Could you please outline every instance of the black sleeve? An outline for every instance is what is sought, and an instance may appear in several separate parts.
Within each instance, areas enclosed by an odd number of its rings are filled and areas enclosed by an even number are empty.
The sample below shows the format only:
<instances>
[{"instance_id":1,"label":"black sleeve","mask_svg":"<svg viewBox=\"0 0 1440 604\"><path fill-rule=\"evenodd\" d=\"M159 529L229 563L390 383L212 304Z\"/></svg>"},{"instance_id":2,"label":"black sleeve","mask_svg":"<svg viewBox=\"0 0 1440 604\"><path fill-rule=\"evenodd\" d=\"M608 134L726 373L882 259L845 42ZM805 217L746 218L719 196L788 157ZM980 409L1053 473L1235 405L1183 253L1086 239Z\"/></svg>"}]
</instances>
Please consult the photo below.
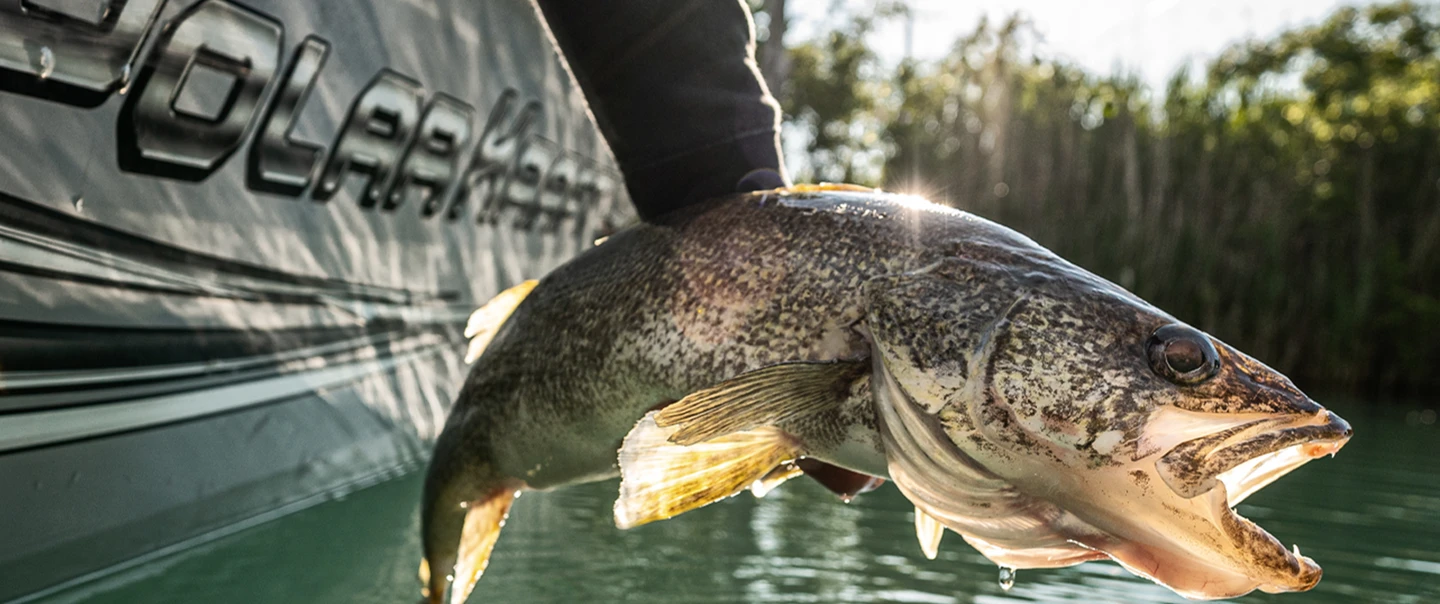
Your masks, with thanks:
<instances>
[{"instance_id":1,"label":"black sleeve","mask_svg":"<svg viewBox=\"0 0 1440 604\"><path fill-rule=\"evenodd\" d=\"M778 145L779 109L763 83L754 58L753 22L742 0L536 0L624 174L630 194L640 216L646 220L695 202L741 189L778 187L787 181Z\"/></svg>"}]
</instances>

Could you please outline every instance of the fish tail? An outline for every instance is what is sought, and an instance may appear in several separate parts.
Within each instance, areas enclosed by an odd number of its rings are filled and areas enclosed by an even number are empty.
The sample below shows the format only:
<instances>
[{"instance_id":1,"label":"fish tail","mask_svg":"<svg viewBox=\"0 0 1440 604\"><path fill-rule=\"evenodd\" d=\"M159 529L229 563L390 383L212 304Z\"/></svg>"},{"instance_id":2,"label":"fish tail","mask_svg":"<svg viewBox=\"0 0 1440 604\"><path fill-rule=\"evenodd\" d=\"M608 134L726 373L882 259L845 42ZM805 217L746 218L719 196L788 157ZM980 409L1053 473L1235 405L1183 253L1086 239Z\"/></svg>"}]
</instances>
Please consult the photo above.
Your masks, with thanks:
<instances>
[{"instance_id":1,"label":"fish tail","mask_svg":"<svg viewBox=\"0 0 1440 604\"><path fill-rule=\"evenodd\" d=\"M422 508L422 536L424 556L419 569L424 604L442 604L448 591L450 604L459 604L465 601L483 572L511 506L522 485L520 481L497 476L488 463L474 463L461 453L442 435L426 477Z\"/></svg>"}]
</instances>

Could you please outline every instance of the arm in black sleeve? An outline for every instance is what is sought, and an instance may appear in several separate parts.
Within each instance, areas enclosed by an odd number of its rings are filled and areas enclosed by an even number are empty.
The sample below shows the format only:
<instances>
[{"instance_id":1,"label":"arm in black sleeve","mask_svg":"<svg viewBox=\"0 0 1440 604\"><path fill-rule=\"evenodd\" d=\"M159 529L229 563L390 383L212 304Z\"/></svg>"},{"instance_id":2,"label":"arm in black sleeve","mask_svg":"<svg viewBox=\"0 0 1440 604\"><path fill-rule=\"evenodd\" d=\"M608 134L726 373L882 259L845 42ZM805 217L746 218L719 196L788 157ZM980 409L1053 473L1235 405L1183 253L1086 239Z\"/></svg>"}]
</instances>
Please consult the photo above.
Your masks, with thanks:
<instances>
[{"instance_id":1,"label":"arm in black sleeve","mask_svg":"<svg viewBox=\"0 0 1440 604\"><path fill-rule=\"evenodd\" d=\"M781 186L787 181L778 144L779 108L761 80L754 58L753 22L742 0L536 0L624 174L630 195L641 217L647 220L697 201L743 189Z\"/></svg>"}]
</instances>

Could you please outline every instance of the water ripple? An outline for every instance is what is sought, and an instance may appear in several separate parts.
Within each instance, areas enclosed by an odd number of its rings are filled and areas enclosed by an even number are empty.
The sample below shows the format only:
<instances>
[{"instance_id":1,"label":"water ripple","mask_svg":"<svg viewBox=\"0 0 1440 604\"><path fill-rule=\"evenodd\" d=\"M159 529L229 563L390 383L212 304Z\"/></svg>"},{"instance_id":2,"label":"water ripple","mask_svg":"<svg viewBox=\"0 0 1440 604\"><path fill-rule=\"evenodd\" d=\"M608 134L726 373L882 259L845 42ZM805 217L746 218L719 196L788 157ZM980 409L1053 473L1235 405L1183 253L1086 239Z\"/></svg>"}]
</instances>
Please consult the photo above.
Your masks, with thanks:
<instances>
[{"instance_id":1,"label":"water ripple","mask_svg":"<svg viewBox=\"0 0 1440 604\"><path fill-rule=\"evenodd\" d=\"M914 537L912 506L891 487L867 494L846 505L810 481L795 480L763 500L740 496L672 520L621 532L611 527L609 510L616 488L610 482L524 496L517 503L474 601L529 603L563 602L784 603L903 603L942 604L1186 602L1164 588L1134 577L1112 563L1090 563L1067 569L1019 571L1013 590L1001 590L996 568L954 535L946 535L939 560L924 559ZM1238 601L1321 604L1364 601L1414 603L1440 602L1440 472L1440 432L1408 429L1402 412L1363 412L1353 418L1358 436L1336 459L1319 461L1255 495L1240 509L1287 543L1295 542L1326 568L1324 580L1306 596L1253 594ZM304 602L315 604L413 602L417 594L419 476L413 475L283 519L48 601L89 603Z\"/></svg>"}]
</instances>

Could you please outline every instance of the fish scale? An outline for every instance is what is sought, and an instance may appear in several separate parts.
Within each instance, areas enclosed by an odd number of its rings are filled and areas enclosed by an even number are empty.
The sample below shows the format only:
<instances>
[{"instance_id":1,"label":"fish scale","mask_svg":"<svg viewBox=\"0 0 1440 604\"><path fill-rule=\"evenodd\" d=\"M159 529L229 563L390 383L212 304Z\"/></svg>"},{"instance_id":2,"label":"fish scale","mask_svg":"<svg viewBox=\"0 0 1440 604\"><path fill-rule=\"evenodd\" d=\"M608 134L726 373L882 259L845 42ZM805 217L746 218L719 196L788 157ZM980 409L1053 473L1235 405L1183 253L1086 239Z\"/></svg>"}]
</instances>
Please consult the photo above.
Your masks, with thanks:
<instances>
[{"instance_id":1,"label":"fish scale","mask_svg":"<svg viewBox=\"0 0 1440 604\"><path fill-rule=\"evenodd\" d=\"M563 484L597 473L614 475L614 448L646 409L747 371L786 360L822 361L863 356L869 348L851 325L863 315L857 294L866 279L924 263L922 250L875 246L873 240L908 239L907 220L875 220L871 215L817 211L834 200L816 194L772 195L733 198L704 206L660 225L644 225L615 235L597 248L548 275L518 307L471 372L456 407L474 411L470 424L505 440L493 457L502 471L527 470L546 457L565 458L526 480L534 489ZM789 267L776 283L762 289L744 278L752 271L777 271L776 266ZM578 439L602 444L603 455L591 455L588 450L551 455ZM520 408L543 416L538 423L513 421ZM827 254L812 254L815 239L827 241ZM863 262L869 270L839 270ZM512 387L512 381L526 380L525 390ZM831 268L828 278L818 268ZM969 220L963 226L984 226Z\"/></svg>"}]
</instances>

